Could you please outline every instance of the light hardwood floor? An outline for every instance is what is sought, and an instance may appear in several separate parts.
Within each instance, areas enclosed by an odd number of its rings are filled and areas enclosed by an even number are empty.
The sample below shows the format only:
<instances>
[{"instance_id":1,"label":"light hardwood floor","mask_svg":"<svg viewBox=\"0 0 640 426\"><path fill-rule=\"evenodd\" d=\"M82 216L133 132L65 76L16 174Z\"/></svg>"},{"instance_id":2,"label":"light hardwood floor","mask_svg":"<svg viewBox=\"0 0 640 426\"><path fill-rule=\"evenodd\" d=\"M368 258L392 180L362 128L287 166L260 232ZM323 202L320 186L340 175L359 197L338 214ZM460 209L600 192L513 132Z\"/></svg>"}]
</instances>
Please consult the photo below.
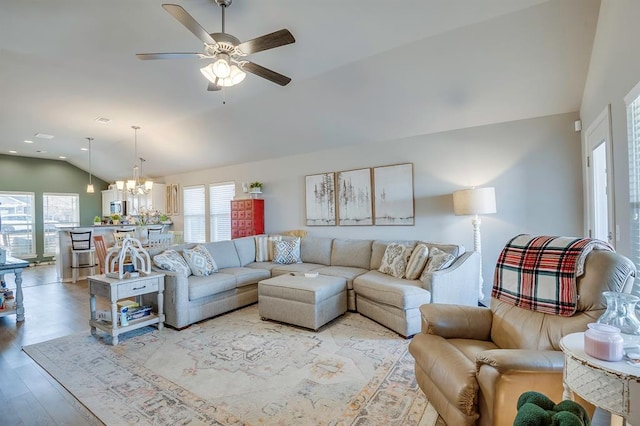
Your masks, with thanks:
<instances>
[{"instance_id":1,"label":"light hardwood floor","mask_svg":"<svg viewBox=\"0 0 640 426\"><path fill-rule=\"evenodd\" d=\"M86 279L73 284L58 282L55 265L28 267L23 274L23 288L25 312L25 321L17 324L15 315L0 317L0 393L2 404L0 408L0 425L99 425L103 424L46 372L20 349L24 346L79 332L89 332L89 300ZM6 277L8 287L15 288L13 275Z\"/></svg>"},{"instance_id":2,"label":"light hardwood floor","mask_svg":"<svg viewBox=\"0 0 640 426\"><path fill-rule=\"evenodd\" d=\"M0 425L6 426L21 425L63 425L67 426L86 425L103 425L101 421L94 416L54 379L20 349L24 346L75 333L84 332L89 333L89 299L86 279L73 284L58 282L55 265L28 267L23 274L23 286L25 310L25 321L17 324L14 315L0 318L0 393L2 405L0 409ZM609 425L609 417L607 413L597 410L591 425ZM10 288L15 288L13 276L6 275L7 283ZM107 303L98 299L98 308L108 309Z\"/></svg>"}]
</instances>

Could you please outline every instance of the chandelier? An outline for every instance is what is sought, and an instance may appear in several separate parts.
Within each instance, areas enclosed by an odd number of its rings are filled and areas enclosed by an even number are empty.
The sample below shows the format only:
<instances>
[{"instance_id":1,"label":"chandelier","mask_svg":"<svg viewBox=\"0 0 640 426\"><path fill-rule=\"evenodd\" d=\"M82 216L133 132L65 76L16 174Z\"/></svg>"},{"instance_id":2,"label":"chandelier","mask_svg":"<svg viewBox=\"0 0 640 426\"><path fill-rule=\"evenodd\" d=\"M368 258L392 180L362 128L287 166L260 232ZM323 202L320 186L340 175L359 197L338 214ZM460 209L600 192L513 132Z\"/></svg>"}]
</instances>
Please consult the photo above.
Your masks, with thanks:
<instances>
[{"instance_id":1,"label":"chandelier","mask_svg":"<svg viewBox=\"0 0 640 426\"><path fill-rule=\"evenodd\" d=\"M124 190L126 186L127 192L133 195L147 195L152 189L153 185L153 181L143 179L142 166L146 160L141 157L137 157L137 131L141 128L138 126L131 126L134 131L134 161L132 179L126 180L128 181L120 180L116 181L116 186L118 190ZM141 165L138 168L138 159Z\"/></svg>"}]
</instances>

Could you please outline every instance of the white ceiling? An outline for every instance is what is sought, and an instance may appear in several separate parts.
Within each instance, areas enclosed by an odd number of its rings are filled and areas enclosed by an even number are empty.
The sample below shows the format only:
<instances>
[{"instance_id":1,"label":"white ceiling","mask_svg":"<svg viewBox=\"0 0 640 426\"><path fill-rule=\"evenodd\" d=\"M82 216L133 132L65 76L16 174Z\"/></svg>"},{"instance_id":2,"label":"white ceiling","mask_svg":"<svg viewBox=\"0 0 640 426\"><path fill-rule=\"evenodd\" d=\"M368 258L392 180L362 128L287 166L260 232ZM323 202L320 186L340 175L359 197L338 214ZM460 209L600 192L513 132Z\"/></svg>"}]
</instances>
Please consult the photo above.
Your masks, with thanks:
<instances>
[{"instance_id":1,"label":"white ceiling","mask_svg":"<svg viewBox=\"0 0 640 426\"><path fill-rule=\"evenodd\" d=\"M294 35L297 43L251 55L249 59L294 79L284 88L251 74L238 86L219 92L206 92L207 82L198 69L207 63L197 59L139 61L134 53L159 52L202 52L202 43L162 8L160 0L0 0L0 154L15 150L19 155L55 159L62 155L79 168L88 169L85 137L93 137L93 174L110 181L130 175L134 159L132 125L138 125L138 155L145 158L144 174L154 177L353 144L363 144L467 127L579 110L599 9L600 0L277 0L261 1L235 0L226 13L226 31L243 41L287 27ZM212 0L186 0L179 2L209 33L221 31L221 10ZM51 140L34 138L37 132L55 135ZM112 119L110 125L97 124L98 116Z\"/></svg>"}]
</instances>

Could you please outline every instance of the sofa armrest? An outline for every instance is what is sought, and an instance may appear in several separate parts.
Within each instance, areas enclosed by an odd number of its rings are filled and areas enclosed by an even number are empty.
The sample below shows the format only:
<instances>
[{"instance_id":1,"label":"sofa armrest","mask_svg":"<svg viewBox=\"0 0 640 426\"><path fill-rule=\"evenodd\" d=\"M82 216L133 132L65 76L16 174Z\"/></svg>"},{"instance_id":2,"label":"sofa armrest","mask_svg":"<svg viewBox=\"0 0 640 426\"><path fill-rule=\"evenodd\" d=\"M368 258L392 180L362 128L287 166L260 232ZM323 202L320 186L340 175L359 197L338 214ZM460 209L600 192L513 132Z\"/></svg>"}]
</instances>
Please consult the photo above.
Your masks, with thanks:
<instances>
[{"instance_id":1,"label":"sofa armrest","mask_svg":"<svg viewBox=\"0 0 640 426\"><path fill-rule=\"evenodd\" d=\"M164 287L164 303L165 323L176 328L181 328L190 324L188 316L189 292L189 283L188 279L184 274L155 268L151 268L165 274ZM148 299L153 304L155 304L154 300ZM147 298L144 298L146 303Z\"/></svg>"},{"instance_id":2,"label":"sofa armrest","mask_svg":"<svg viewBox=\"0 0 640 426\"><path fill-rule=\"evenodd\" d=\"M493 350L482 351L476 355L476 368L478 372L483 365L488 365L494 368L501 374L518 371L525 372L555 372L562 373L564 364L564 356L562 351L548 350L532 350L510 349L491 349Z\"/></svg>"},{"instance_id":3,"label":"sofa armrest","mask_svg":"<svg viewBox=\"0 0 640 426\"><path fill-rule=\"evenodd\" d=\"M467 252L457 258L450 267L430 273L426 274L423 280L423 287L431 292L432 303L443 303L474 306L477 306L479 289L480 254L477 252Z\"/></svg>"},{"instance_id":4,"label":"sofa armrest","mask_svg":"<svg viewBox=\"0 0 640 426\"><path fill-rule=\"evenodd\" d=\"M453 338L470 339L486 341L490 341L490 337L492 320L492 313L490 309L484 307L441 304L427 304L421 306L420 310L422 318L422 332L428 334L434 334L448 339Z\"/></svg>"}]
</instances>

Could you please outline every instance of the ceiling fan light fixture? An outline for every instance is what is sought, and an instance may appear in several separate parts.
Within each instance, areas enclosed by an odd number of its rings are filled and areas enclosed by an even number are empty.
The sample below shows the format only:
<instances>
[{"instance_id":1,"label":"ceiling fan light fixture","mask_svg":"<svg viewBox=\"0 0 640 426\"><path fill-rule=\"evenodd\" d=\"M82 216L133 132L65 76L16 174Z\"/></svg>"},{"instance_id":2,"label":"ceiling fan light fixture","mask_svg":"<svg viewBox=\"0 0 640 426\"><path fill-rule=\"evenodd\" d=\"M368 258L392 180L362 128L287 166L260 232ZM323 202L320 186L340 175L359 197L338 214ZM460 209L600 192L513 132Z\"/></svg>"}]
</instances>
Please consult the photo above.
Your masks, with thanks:
<instances>
[{"instance_id":1,"label":"ceiling fan light fixture","mask_svg":"<svg viewBox=\"0 0 640 426\"><path fill-rule=\"evenodd\" d=\"M215 84L216 84L217 77L216 76L213 72L213 63L210 64L200 69L201 73L211 82Z\"/></svg>"},{"instance_id":2,"label":"ceiling fan light fixture","mask_svg":"<svg viewBox=\"0 0 640 426\"><path fill-rule=\"evenodd\" d=\"M219 53L216 57L216 59L212 65L212 71L215 76L219 78L228 78L231 72L230 59L229 55L225 53Z\"/></svg>"}]
</instances>

